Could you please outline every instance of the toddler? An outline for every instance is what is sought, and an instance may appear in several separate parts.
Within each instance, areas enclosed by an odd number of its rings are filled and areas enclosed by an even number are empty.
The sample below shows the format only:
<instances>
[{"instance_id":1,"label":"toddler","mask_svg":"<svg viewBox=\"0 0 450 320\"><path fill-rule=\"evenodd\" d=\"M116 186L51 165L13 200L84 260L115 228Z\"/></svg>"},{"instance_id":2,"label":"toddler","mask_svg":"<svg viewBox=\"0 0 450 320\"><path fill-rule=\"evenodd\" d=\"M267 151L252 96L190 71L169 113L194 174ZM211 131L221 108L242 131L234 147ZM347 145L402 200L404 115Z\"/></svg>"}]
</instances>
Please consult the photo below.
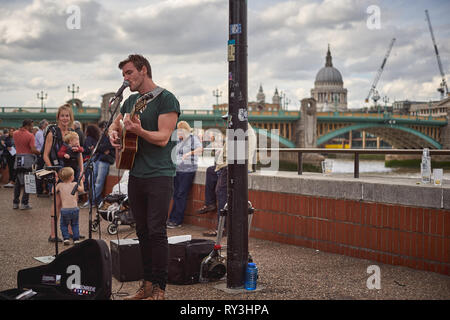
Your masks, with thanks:
<instances>
[{"instance_id":1,"label":"toddler","mask_svg":"<svg viewBox=\"0 0 450 320\"><path fill-rule=\"evenodd\" d=\"M71 167L74 171L74 178L78 179L80 159L81 156L81 164L83 160L82 155L84 149L80 145L79 137L77 133L73 131L69 131L64 137L63 142L64 142L57 154L59 158L63 160L64 167Z\"/></svg>"},{"instance_id":2,"label":"toddler","mask_svg":"<svg viewBox=\"0 0 450 320\"><path fill-rule=\"evenodd\" d=\"M74 244L79 243L79 219L78 196L78 192L84 192L83 183L80 183L78 190L73 196L71 193L77 182L73 182L74 178L74 170L70 167L64 167L59 172L59 177L60 181L56 187L56 191L61 200L61 212L60 225L61 231L64 241L64 245L70 245L69 237L70 238L68 228L69 224L72 228ZM81 181L84 182L84 176Z\"/></svg>"}]
</instances>

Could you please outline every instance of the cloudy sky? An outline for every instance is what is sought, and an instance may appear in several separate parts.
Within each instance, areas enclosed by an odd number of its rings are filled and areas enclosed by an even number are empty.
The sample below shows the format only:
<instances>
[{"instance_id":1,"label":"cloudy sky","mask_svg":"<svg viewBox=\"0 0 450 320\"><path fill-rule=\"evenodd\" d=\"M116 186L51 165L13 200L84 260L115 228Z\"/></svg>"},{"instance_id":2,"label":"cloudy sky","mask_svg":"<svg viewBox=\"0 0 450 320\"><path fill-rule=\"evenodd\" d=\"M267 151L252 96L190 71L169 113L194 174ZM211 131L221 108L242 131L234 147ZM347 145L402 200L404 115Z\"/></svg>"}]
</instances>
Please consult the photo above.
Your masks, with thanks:
<instances>
[{"instance_id":1,"label":"cloudy sky","mask_svg":"<svg viewBox=\"0 0 450 320\"><path fill-rule=\"evenodd\" d=\"M140 53L148 58L152 66L154 82L172 91L179 99L183 108L210 108L216 101L212 91L218 89L223 92L218 102L227 102L228 92L227 78L228 0L77 0L0 0L0 106L40 107L36 94L42 90L49 95L44 105L55 108L72 97L66 88L73 83L80 88L77 96L87 105L99 107L102 94L118 90L123 80L117 64L131 53ZM323 67L328 43L331 47L334 65L342 74L348 93L349 108L361 107L392 38L397 39L378 85L380 94L394 100L422 100L439 99L437 89L441 79L424 11L429 10L447 82L450 77L450 0L431 0L423 1L401 0L388 1L367 0L248 0L248 101L254 101L260 84L264 87L266 101L270 101L276 86L290 101L289 108L299 108L299 100L309 97L318 70ZM124 94L125 99L130 93L128 88ZM372 9L379 9L379 16Z\"/></svg>"}]
</instances>

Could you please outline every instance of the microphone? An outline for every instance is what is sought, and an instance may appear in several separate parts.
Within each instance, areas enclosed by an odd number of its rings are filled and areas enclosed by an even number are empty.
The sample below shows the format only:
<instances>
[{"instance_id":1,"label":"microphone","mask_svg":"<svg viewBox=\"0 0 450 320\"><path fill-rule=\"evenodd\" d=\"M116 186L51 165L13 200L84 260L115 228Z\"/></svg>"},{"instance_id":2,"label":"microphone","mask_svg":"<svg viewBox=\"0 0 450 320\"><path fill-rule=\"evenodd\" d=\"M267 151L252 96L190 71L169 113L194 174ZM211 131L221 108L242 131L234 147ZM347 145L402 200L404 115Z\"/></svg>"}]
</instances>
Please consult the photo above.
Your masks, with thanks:
<instances>
[{"instance_id":1,"label":"microphone","mask_svg":"<svg viewBox=\"0 0 450 320\"><path fill-rule=\"evenodd\" d=\"M124 90L129 86L129 82L126 80L125 79L122 85L118 90L115 95L114 98L115 99L120 96L121 96Z\"/></svg>"}]
</instances>

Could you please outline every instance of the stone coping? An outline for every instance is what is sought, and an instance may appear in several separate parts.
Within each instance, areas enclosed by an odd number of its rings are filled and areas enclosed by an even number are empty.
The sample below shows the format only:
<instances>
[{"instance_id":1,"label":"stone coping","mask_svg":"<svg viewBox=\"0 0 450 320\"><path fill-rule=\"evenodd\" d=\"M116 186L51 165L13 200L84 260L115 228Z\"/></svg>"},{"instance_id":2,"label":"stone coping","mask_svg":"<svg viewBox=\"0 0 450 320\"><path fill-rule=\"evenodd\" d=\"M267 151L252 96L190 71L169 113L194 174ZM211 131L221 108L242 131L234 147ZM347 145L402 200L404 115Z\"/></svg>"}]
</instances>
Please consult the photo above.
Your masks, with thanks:
<instances>
[{"instance_id":1,"label":"stone coping","mask_svg":"<svg viewBox=\"0 0 450 320\"><path fill-rule=\"evenodd\" d=\"M442 186L435 186L432 184L417 184L417 179L409 178L384 176L376 177L362 177L355 179L352 174L336 174L324 175L320 173L314 173L304 172L301 176L294 172L289 172L285 171L271 172L258 171L248 175L248 180L249 190L265 191L331 198L402 205L409 206L439 209L450 209L450 181L445 180ZM193 183L205 185L206 168L199 168Z\"/></svg>"},{"instance_id":2,"label":"stone coping","mask_svg":"<svg viewBox=\"0 0 450 320\"><path fill-rule=\"evenodd\" d=\"M265 171L258 171L248 175L249 190L263 191L294 194L361 201L429 208L450 210L450 181L444 180L442 186L426 185L419 183L419 179L392 176L388 175L353 178L353 174L334 174L324 175L320 173L305 172L299 176L297 172L279 171L275 172ZM200 167L197 172L194 180L194 184L205 185L206 167ZM111 165L109 175L117 176L117 169Z\"/></svg>"}]
</instances>

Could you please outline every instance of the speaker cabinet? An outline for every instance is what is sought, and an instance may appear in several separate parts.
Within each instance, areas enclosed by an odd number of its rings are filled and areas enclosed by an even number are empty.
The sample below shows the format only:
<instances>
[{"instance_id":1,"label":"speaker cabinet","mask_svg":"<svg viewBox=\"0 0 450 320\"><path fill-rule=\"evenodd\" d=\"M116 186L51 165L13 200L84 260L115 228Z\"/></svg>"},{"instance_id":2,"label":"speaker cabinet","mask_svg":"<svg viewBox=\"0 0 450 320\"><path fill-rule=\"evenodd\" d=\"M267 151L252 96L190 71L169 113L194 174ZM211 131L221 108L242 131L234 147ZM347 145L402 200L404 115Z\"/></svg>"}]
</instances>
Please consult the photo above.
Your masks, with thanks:
<instances>
[{"instance_id":1,"label":"speaker cabinet","mask_svg":"<svg viewBox=\"0 0 450 320\"><path fill-rule=\"evenodd\" d=\"M110 245L112 264L112 274L114 278L121 282L137 281L143 279L143 274L142 259L139 245L139 241L136 239L123 239L119 240L111 240Z\"/></svg>"}]
</instances>

